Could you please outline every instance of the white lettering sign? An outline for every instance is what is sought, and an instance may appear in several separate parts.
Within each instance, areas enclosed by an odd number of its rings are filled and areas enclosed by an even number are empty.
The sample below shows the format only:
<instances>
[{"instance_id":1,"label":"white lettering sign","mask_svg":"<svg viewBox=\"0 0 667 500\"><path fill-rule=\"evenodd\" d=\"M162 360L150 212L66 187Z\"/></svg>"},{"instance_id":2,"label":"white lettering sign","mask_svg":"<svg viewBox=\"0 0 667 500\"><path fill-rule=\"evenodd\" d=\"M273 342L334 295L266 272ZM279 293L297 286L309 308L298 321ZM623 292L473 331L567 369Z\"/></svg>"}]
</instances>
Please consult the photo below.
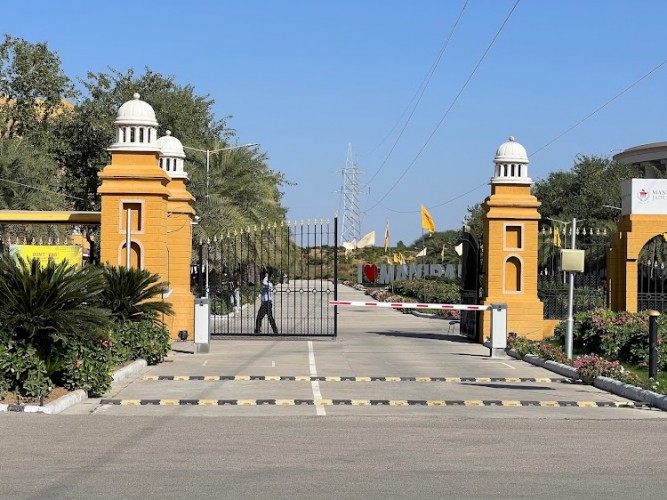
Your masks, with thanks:
<instances>
[{"instance_id":1,"label":"white lettering sign","mask_svg":"<svg viewBox=\"0 0 667 500\"><path fill-rule=\"evenodd\" d=\"M667 179L629 179L621 182L622 211L622 215L637 214L667 215Z\"/></svg>"}]
</instances>

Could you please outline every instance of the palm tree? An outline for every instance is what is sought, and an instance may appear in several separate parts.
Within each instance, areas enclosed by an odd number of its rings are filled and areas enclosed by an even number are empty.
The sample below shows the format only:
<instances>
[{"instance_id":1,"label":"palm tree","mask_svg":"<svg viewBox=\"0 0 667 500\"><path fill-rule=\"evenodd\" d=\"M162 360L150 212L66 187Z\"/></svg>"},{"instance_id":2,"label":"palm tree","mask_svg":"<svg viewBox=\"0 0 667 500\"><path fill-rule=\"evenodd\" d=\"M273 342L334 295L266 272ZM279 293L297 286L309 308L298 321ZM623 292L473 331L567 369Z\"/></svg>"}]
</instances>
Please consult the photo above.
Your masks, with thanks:
<instances>
[{"instance_id":1,"label":"palm tree","mask_svg":"<svg viewBox=\"0 0 667 500\"><path fill-rule=\"evenodd\" d=\"M47 359L54 341L60 335L74 336L76 335L105 334L110 326L109 312L92 304L104 288L104 279L99 269L92 267L81 268L71 265L66 260L59 263L51 260L43 268L37 258L29 262L22 259L4 255L0 260L0 327L10 333L15 340L33 344L38 350L42 359Z\"/></svg>"},{"instance_id":2,"label":"palm tree","mask_svg":"<svg viewBox=\"0 0 667 500\"><path fill-rule=\"evenodd\" d=\"M173 310L170 303L164 301L162 297L168 288L166 283L159 282L160 277L156 274L152 274L146 269L127 268L120 266L107 266L103 270L106 286L100 296L100 305L110 310L113 317L119 322L129 321L138 322L146 319L157 320L157 314L173 315Z\"/></svg>"}]
</instances>

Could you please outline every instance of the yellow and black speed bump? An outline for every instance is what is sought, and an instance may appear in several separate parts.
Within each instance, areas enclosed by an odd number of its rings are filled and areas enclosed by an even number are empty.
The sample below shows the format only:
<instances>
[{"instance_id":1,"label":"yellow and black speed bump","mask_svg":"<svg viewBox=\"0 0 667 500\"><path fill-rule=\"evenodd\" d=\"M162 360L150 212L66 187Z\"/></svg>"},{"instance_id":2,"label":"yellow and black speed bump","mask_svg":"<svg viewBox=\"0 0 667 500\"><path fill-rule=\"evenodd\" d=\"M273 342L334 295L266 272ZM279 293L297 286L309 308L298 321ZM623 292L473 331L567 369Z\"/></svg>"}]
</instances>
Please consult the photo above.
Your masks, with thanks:
<instances>
[{"instance_id":1,"label":"yellow and black speed bump","mask_svg":"<svg viewBox=\"0 0 667 500\"><path fill-rule=\"evenodd\" d=\"M617 408L641 408L650 407L649 403L618 401L559 401L517 400L397 400L375 399L324 399L320 400L310 399L223 399L219 400L173 399L102 399L100 404L105 405L138 406L149 406L153 405L166 406L260 406L264 405L277 406L300 406L304 405L317 406L421 406L464 407L558 407L600 408L610 407Z\"/></svg>"},{"instance_id":2,"label":"yellow and black speed bump","mask_svg":"<svg viewBox=\"0 0 667 500\"><path fill-rule=\"evenodd\" d=\"M296 381L311 382L315 381L324 382L440 382L459 383L463 382L474 383L507 382L522 383L560 383L572 380L564 377L548 378L520 377L428 377L356 376L307 376L247 375L153 375L142 377L147 381Z\"/></svg>"}]
</instances>

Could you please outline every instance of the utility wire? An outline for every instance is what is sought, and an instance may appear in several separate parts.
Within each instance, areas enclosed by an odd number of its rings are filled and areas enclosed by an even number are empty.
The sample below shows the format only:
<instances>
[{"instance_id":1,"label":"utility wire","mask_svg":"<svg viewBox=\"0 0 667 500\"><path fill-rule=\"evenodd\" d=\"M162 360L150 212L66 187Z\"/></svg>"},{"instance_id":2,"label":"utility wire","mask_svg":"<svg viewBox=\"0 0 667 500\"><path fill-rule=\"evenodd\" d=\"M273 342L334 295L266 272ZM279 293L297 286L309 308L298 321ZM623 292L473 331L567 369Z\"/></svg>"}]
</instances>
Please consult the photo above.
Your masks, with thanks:
<instances>
[{"instance_id":1,"label":"utility wire","mask_svg":"<svg viewBox=\"0 0 667 500\"><path fill-rule=\"evenodd\" d=\"M444 54L470 0L465 0L464 4L460 12L435 60L417 91L406 108L403 112L394 126L380 144L382 144L391 134L403 118L408 109L412 106L412 109L399 134L381 164L368 182L369 185L380 172L393 152L411 120Z\"/></svg>"},{"instance_id":2,"label":"utility wire","mask_svg":"<svg viewBox=\"0 0 667 500\"><path fill-rule=\"evenodd\" d=\"M600 106L560 134L553 139L534 151L530 156L534 156L543 150L583 123L633 88L660 68L667 63L667 58L660 63L633 83L617 94Z\"/></svg>"},{"instance_id":3,"label":"utility wire","mask_svg":"<svg viewBox=\"0 0 667 500\"><path fill-rule=\"evenodd\" d=\"M371 211L379 205L395 188L407 173L424 151L431 140L440 127L479 68L502 31L520 2L520 0L516 1L501 25L465 82L446 111L414 158L387 192L370 208L365 212L367 213Z\"/></svg>"},{"instance_id":4,"label":"utility wire","mask_svg":"<svg viewBox=\"0 0 667 500\"><path fill-rule=\"evenodd\" d=\"M40 191L49 193L61 196L78 200L85 201L84 199L71 195L43 188L38 187L15 181L3 178L0 178L0 181L8 183L14 184L33 189Z\"/></svg>"},{"instance_id":5,"label":"utility wire","mask_svg":"<svg viewBox=\"0 0 667 500\"><path fill-rule=\"evenodd\" d=\"M644 80L650 76L667 63L667 59L661 62L630 85L614 96L561 133L527 156L531 158L554 143L605 108L610 104L632 89ZM426 208L435 208L443 206L459 199L489 184L485 182L459 195L441 203L435 205L431 205ZM397 213L407 214L412 213L418 213L418 210L406 211L400 211L394 210L382 205L384 209Z\"/></svg>"}]
</instances>

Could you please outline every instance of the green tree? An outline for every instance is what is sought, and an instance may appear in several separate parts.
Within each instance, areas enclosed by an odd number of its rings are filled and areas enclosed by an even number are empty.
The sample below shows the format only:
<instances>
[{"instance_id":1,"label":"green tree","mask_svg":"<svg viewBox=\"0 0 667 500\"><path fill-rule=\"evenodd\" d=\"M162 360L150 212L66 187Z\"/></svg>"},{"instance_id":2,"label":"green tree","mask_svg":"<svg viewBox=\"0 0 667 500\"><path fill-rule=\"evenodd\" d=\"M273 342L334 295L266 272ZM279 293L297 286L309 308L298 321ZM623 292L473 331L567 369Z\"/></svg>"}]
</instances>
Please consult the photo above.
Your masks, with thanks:
<instances>
[{"instance_id":1,"label":"green tree","mask_svg":"<svg viewBox=\"0 0 667 500\"><path fill-rule=\"evenodd\" d=\"M45 153L31 146L26 139L16 138L14 139L0 139L0 209L25 210L49 210L64 209L70 206L66 198L56 192L59 188L57 164Z\"/></svg>"},{"instance_id":2,"label":"green tree","mask_svg":"<svg viewBox=\"0 0 667 500\"><path fill-rule=\"evenodd\" d=\"M45 43L32 44L23 39L5 35L4 41L0 46L0 114L0 138L14 138L19 137L30 138L34 141L44 142L44 134L48 129L52 119L67 109L62 100L74 99L78 95L71 81L62 71L59 57L54 52L50 51Z\"/></svg>"},{"instance_id":3,"label":"green tree","mask_svg":"<svg viewBox=\"0 0 667 500\"><path fill-rule=\"evenodd\" d=\"M538 210L544 218L551 218L568 221L575 217L579 219L585 219L590 223L596 221L615 220L618 215L618 211L605 205L619 207L621 202L620 187L622 180L644 176L637 168L619 163L608 158L597 156L578 155L575 160L575 164L570 171L553 172L545 179L536 182L533 188L533 193L542 204Z\"/></svg>"},{"instance_id":4,"label":"green tree","mask_svg":"<svg viewBox=\"0 0 667 500\"><path fill-rule=\"evenodd\" d=\"M104 266L103 271L105 286L99 297L100 306L110 310L114 319L119 322L133 321L156 320L159 314L172 315L173 311L171 304L162 299L163 294L167 291L168 285L159 281L159 275L150 273L147 269L126 268L122 266Z\"/></svg>"}]
</instances>

